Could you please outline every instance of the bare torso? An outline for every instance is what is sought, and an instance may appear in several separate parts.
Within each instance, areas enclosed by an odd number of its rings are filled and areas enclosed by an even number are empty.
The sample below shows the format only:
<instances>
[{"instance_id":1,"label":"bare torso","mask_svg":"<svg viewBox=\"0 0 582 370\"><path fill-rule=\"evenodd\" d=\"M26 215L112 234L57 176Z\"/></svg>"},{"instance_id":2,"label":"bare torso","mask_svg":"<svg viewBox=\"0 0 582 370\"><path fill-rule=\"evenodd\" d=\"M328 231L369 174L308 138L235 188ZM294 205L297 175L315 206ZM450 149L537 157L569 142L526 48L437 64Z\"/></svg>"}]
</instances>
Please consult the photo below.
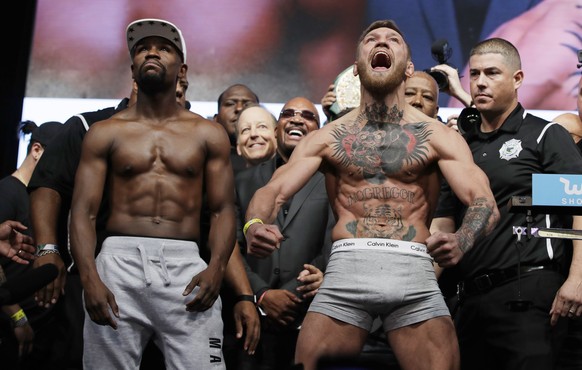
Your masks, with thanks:
<instances>
[{"instance_id":1,"label":"bare torso","mask_svg":"<svg viewBox=\"0 0 582 370\"><path fill-rule=\"evenodd\" d=\"M362 116L350 115L325 127L320 130L326 143L323 155L324 160L322 169L326 176L328 190L337 219L336 225L333 231L333 240L348 238L386 238L410 241L423 242L430 234L428 226L438 198L440 180L435 151L431 143L439 124L435 121L424 121L397 124L368 121Z\"/></svg>"},{"instance_id":2,"label":"bare torso","mask_svg":"<svg viewBox=\"0 0 582 370\"><path fill-rule=\"evenodd\" d=\"M209 122L199 116L186 112L179 117L159 124L121 120L111 120L109 130L114 131L115 138L108 155L110 163L107 186L110 191L111 213L106 227L109 231L123 234L175 238L179 239L198 240L200 231L199 225L202 199L202 188L207 151L205 135L209 135Z\"/></svg>"}]
</instances>

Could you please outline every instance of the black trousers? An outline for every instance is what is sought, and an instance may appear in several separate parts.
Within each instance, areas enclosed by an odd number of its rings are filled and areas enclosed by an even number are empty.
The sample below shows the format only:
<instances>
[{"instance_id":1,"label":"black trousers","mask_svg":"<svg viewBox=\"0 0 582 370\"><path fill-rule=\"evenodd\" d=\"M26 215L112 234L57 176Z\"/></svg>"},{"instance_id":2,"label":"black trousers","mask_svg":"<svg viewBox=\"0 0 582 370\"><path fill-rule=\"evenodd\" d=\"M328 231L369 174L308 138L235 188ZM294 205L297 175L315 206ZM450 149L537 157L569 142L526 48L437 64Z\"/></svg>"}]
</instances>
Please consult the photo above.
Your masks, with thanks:
<instances>
[{"instance_id":1,"label":"black trousers","mask_svg":"<svg viewBox=\"0 0 582 370\"><path fill-rule=\"evenodd\" d=\"M257 350L254 356L248 356L240 361L240 369L267 370L287 370L293 368L296 346L299 330L286 330L282 329L278 330L270 327L276 326L269 322L265 317L261 317L261 336Z\"/></svg>"},{"instance_id":2,"label":"black trousers","mask_svg":"<svg viewBox=\"0 0 582 370\"><path fill-rule=\"evenodd\" d=\"M555 369L567 330L568 319L560 319L556 326L551 327L549 313L556 293L564 281L564 277L556 271L542 270L522 275L519 281L515 279L493 289L488 292L466 297L460 297L461 303L455 319L461 354L462 369L481 370L491 369L502 370L548 370ZM527 309L522 311L513 309L509 303L520 298L529 302Z\"/></svg>"}]
</instances>

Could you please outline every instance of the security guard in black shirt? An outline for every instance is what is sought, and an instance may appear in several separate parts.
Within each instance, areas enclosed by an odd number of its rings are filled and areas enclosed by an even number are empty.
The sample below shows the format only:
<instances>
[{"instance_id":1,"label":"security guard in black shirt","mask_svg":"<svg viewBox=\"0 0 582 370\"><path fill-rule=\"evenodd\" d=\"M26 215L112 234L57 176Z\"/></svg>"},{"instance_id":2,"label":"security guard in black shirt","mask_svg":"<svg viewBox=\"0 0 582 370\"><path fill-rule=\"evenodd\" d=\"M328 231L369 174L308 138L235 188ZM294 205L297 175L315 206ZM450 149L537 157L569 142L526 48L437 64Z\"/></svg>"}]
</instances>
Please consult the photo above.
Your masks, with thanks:
<instances>
[{"instance_id":1,"label":"security guard in black shirt","mask_svg":"<svg viewBox=\"0 0 582 370\"><path fill-rule=\"evenodd\" d=\"M478 43L472 50L470 58L470 77L471 97L481 116L481 123L464 133L476 163L487 175L500 212L500 220L495 230L476 244L453 269L444 271L443 275L452 274L459 280L458 292L461 305L455 316L463 369L554 369L565 333L567 321L561 317L581 316L582 309L582 246L580 241L574 241L574 252L569 269L559 266L565 261L567 242L559 239L519 238L513 234L513 226L526 226L526 214L510 212L508 202L514 195L532 196L532 173L582 174L582 157L567 131L559 125L526 113L518 101L517 92L524 78L518 51L506 40L495 38ZM581 216L573 216L573 225L565 225L558 215L536 214L528 225L532 227L567 227L582 228ZM454 196L445 185L435 217L453 216L462 210L455 207Z\"/></svg>"}]
</instances>

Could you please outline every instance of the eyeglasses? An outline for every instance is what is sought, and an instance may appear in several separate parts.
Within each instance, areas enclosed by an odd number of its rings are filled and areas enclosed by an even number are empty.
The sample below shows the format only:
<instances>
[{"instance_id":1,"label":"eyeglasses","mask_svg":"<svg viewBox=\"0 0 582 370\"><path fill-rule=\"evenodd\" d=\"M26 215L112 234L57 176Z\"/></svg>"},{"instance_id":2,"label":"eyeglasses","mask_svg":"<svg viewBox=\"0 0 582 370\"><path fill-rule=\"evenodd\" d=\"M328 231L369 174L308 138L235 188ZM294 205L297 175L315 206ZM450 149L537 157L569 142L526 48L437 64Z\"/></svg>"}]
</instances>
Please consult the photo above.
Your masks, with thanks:
<instances>
[{"instance_id":1,"label":"eyeglasses","mask_svg":"<svg viewBox=\"0 0 582 370\"><path fill-rule=\"evenodd\" d=\"M299 114L303 119L311 121L317 121L316 117L314 113L308 110L304 110L284 109L286 110L282 110L280 114L280 118L292 118L297 114Z\"/></svg>"}]
</instances>

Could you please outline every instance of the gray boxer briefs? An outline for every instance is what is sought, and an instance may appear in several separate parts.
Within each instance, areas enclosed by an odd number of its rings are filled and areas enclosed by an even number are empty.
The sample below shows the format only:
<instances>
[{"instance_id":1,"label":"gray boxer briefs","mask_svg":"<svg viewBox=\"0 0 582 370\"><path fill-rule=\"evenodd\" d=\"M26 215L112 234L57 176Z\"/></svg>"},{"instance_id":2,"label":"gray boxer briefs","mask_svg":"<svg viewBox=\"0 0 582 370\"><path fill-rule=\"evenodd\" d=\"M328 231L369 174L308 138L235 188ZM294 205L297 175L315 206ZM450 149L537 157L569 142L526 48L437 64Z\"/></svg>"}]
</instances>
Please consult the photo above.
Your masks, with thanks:
<instances>
[{"instance_id":1,"label":"gray boxer briefs","mask_svg":"<svg viewBox=\"0 0 582 370\"><path fill-rule=\"evenodd\" d=\"M379 317L382 321L384 330L388 331L437 317L450 315L438 285L431 258L426 251L426 246L422 244L388 239L379 239L363 238L361 239L343 239L333 243L331 255L325 274L324 281L309 308L309 312L317 312L341 321L370 331L374 318Z\"/></svg>"}]
</instances>

